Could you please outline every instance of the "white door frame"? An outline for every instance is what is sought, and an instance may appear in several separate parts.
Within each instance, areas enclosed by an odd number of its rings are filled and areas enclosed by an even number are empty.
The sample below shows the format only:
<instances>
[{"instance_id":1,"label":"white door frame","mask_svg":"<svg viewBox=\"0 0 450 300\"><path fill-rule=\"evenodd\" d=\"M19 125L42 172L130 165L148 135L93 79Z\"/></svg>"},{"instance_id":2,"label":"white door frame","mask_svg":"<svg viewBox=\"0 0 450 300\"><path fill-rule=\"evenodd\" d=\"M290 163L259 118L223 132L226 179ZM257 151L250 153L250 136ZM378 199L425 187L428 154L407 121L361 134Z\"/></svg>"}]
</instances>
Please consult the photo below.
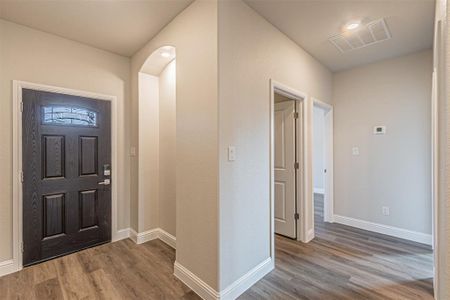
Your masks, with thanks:
<instances>
[{"instance_id":1,"label":"white door frame","mask_svg":"<svg viewBox=\"0 0 450 300\"><path fill-rule=\"evenodd\" d=\"M275 100L274 96L275 92L297 101L302 106L300 118L301 122L297 122L297 157L299 158L300 166L297 178L297 197L296 201L297 208L300 218L297 222L297 240L307 242L313 238L309 226L311 221L310 216L311 207L307 205L312 199L309 195L312 195L312 178L311 165L309 161L310 154L309 147L310 134L308 134L310 126L308 124L310 121L310 111L312 111L312 106L306 93L293 89L272 79L270 81L270 92L269 117L270 121L269 136L269 173L270 195L270 228L271 258L274 259L275 255L275 249L274 236L275 232L274 211L274 182L275 178L274 169L274 163L275 159L274 152L274 108Z\"/></svg>"},{"instance_id":2,"label":"white door frame","mask_svg":"<svg viewBox=\"0 0 450 300\"><path fill-rule=\"evenodd\" d=\"M334 222L334 182L333 180L334 176L334 172L333 168L334 164L333 151L333 106L318 99L312 98L314 106L321 108L324 112L324 164L327 171L324 175L324 222ZM313 127L314 122L312 122ZM314 219L314 213L313 216Z\"/></svg>"},{"instance_id":3,"label":"white door frame","mask_svg":"<svg viewBox=\"0 0 450 300\"><path fill-rule=\"evenodd\" d=\"M117 143L117 97L115 96L101 94L84 91L58 87L22 81L13 80L13 95L12 99L13 111L13 166L12 170L13 186L13 204L12 208L13 214L13 259L9 274L23 269L23 260L21 248L23 244L23 221L22 217L23 203L21 174L22 170L22 113L21 108L22 104L22 89L29 89L78 96L111 102L111 150L112 160L111 164L112 174L112 195L111 218L111 229L112 233L111 238L113 241L117 239L117 186L118 181L117 166L118 168Z\"/></svg>"}]
</instances>

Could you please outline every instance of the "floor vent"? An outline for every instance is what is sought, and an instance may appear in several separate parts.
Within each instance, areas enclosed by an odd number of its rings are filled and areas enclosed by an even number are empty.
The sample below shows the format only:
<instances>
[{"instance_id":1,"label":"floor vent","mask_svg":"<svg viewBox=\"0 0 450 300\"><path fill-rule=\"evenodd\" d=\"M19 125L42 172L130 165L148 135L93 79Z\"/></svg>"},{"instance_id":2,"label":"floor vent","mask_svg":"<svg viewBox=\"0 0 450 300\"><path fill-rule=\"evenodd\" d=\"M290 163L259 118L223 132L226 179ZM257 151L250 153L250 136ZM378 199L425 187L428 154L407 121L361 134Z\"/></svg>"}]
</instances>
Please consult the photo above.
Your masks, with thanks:
<instances>
[{"instance_id":1,"label":"floor vent","mask_svg":"<svg viewBox=\"0 0 450 300\"><path fill-rule=\"evenodd\" d=\"M391 39L391 35L384 19L380 19L371 22L365 25L361 26L361 28L353 32L348 32L337 35L328 39L339 51L343 53L362 48Z\"/></svg>"}]
</instances>

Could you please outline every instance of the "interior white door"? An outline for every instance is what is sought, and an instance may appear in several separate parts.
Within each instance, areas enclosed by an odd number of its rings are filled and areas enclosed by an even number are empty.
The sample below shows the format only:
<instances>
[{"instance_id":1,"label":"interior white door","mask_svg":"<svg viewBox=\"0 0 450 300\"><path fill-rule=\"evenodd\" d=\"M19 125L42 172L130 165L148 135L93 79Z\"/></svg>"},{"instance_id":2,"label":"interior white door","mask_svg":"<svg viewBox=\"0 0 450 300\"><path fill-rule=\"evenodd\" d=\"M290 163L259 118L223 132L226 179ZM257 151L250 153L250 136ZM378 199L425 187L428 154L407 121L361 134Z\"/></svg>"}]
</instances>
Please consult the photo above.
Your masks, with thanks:
<instances>
[{"instance_id":1,"label":"interior white door","mask_svg":"<svg viewBox=\"0 0 450 300\"><path fill-rule=\"evenodd\" d=\"M296 239L296 220L295 215L296 211L296 207L295 148L295 101L286 101L275 104L274 117L274 130L275 150L274 169L275 175L274 198L275 233Z\"/></svg>"}]
</instances>

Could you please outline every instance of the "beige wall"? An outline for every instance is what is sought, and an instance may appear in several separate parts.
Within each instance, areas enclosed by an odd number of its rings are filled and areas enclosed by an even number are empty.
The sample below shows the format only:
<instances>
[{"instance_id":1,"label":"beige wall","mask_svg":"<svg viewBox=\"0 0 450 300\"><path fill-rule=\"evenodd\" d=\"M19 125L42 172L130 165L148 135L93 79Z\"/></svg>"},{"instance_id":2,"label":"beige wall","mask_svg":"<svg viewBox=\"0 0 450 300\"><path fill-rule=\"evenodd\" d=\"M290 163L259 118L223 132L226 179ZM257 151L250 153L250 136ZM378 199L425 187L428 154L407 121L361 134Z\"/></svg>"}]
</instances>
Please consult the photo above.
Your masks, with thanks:
<instances>
[{"instance_id":1,"label":"beige wall","mask_svg":"<svg viewBox=\"0 0 450 300\"><path fill-rule=\"evenodd\" d=\"M335 74L333 88L334 122L334 200L335 214L423 233L431 234L432 217L431 206L431 114L432 50L367 65ZM377 125L387 125L387 135L373 135L373 128ZM382 216L382 206L390 206L390 216ZM359 147L360 156L352 156L352 147Z\"/></svg>"},{"instance_id":2,"label":"beige wall","mask_svg":"<svg viewBox=\"0 0 450 300\"><path fill-rule=\"evenodd\" d=\"M330 72L296 44L289 39L241 1L219 1L219 120L220 144L219 149L220 175L220 289L222 290L269 257L269 226L270 222L269 207L269 129L270 78L326 102L331 102L332 76ZM227 149L228 145L236 145L237 159L233 162L227 162ZM312 106L310 102L305 106L307 122L311 122ZM312 182L307 190L312 194ZM312 135L310 131L307 135L309 142ZM311 142L307 153L311 154ZM313 176L310 168L308 175Z\"/></svg>"},{"instance_id":3,"label":"beige wall","mask_svg":"<svg viewBox=\"0 0 450 300\"><path fill-rule=\"evenodd\" d=\"M176 83L176 61L172 60L159 75L159 227L176 237Z\"/></svg>"},{"instance_id":4,"label":"beige wall","mask_svg":"<svg viewBox=\"0 0 450 300\"><path fill-rule=\"evenodd\" d=\"M177 97L176 116L176 225L177 244L176 260L185 267L212 287L217 289L218 267L218 217L218 123L217 14L217 2L204 0L195 2L182 12L153 39L132 57L131 68L133 106L132 110L133 130L132 141L133 145L138 145L138 73L146 60L155 50L162 46L169 45L176 47L176 93ZM137 181L133 181L131 209L132 224L138 224ZM132 178L137 178L138 170L137 165L138 161L135 157L132 162Z\"/></svg>"},{"instance_id":5,"label":"beige wall","mask_svg":"<svg viewBox=\"0 0 450 300\"><path fill-rule=\"evenodd\" d=\"M0 97L1 101L0 120L0 137L2 141L0 148L0 192L0 261L12 258L12 181L12 80L20 80L117 96L118 100L118 152L119 164L114 171L118 176L119 181L114 183L118 185L118 228L129 228L129 160L128 156L129 140L129 107L128 103L130 59L116 55L65 39L8 22L0 20Z\"/></svg>"}]
</instances>

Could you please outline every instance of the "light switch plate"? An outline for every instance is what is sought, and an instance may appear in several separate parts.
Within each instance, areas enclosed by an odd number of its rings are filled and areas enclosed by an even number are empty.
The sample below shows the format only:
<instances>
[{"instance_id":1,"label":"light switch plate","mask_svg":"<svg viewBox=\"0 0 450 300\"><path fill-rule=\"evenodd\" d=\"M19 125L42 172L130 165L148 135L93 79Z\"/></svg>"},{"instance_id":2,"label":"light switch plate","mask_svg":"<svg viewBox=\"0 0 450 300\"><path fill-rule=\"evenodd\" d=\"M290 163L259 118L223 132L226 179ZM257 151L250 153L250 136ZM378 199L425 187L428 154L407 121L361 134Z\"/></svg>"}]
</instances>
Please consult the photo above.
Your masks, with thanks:
<instances>
[{"instance_id":1,"label":"light switch plate","mask_svg":"<svg viewBox=\"0 0 450 300\"><path fill-rule=\"evenodd\" d=\"M236 159L236 147L234 146L229 146L228 149L228 161L235 161Z\"/></svg>"}]
</instances>

